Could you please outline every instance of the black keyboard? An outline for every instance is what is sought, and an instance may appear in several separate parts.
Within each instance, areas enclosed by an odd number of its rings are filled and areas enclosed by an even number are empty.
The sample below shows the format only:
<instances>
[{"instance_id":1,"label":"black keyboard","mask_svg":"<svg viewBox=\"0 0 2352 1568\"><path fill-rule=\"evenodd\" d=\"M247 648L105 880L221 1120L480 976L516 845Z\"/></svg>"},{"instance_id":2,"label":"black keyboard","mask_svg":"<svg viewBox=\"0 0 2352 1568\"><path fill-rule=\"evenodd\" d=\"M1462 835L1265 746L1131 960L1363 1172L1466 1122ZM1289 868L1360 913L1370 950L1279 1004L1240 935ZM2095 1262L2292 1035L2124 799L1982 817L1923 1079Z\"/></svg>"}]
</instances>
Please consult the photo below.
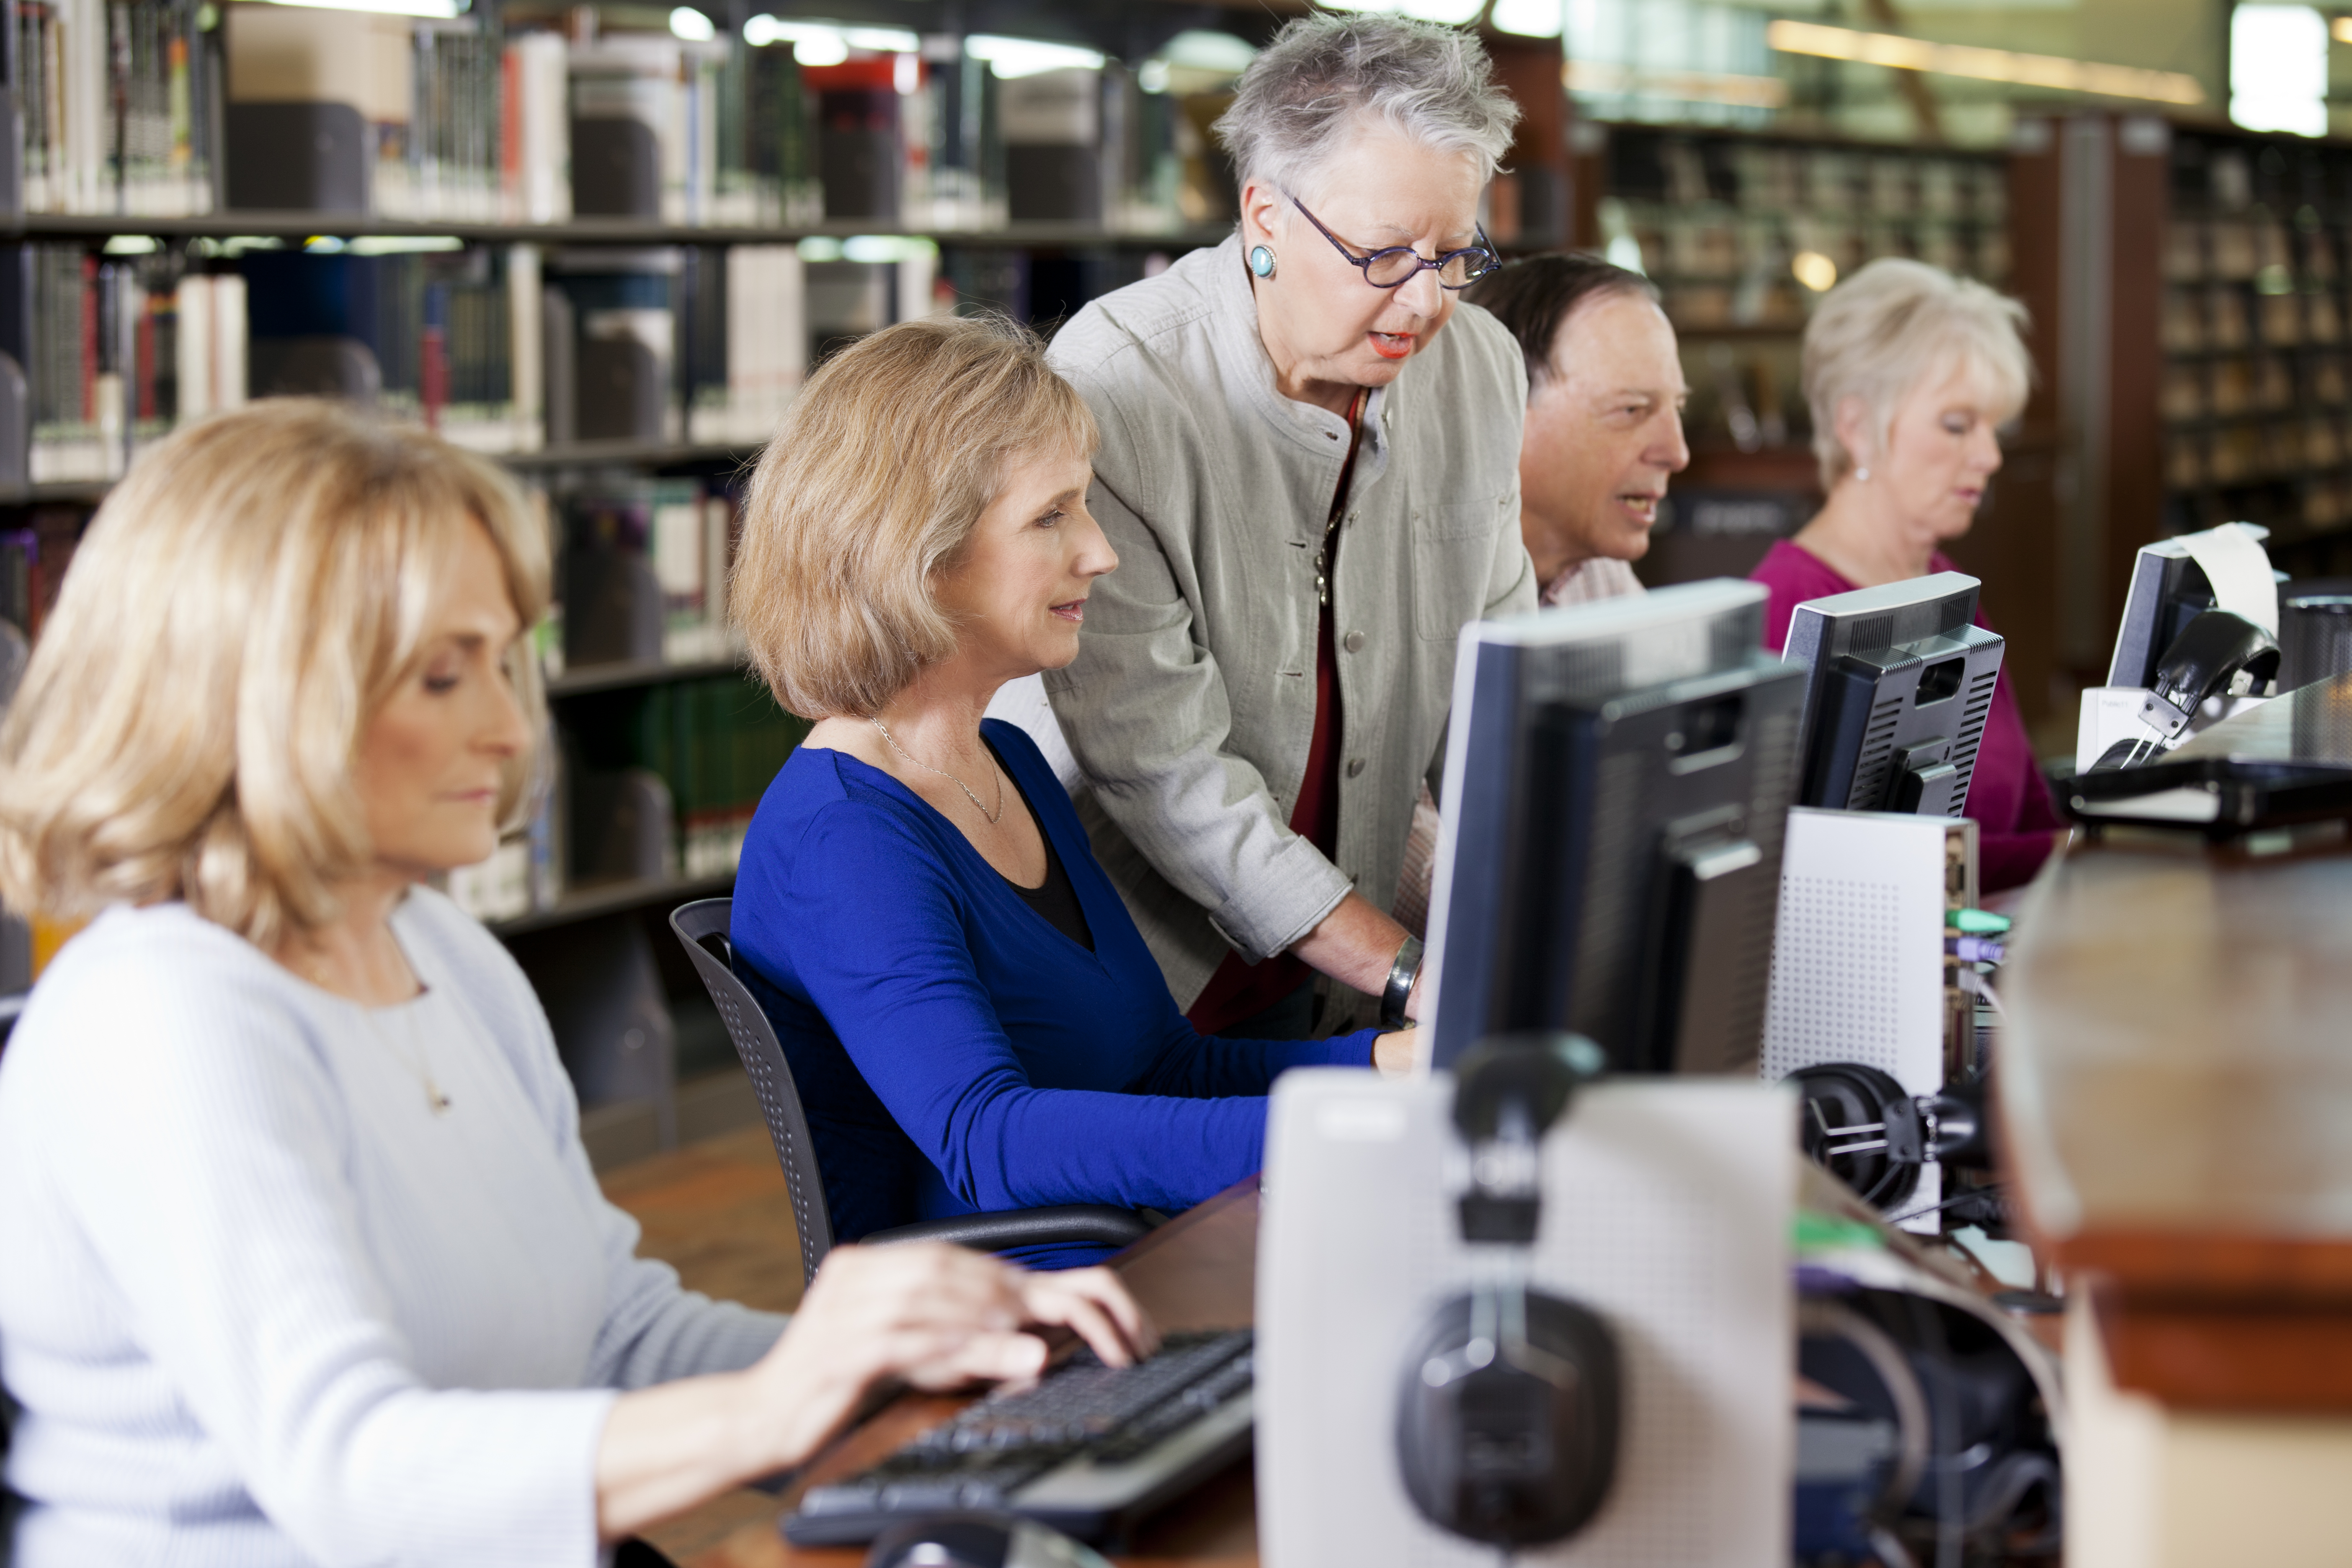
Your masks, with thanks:
<instances>
[{"instance_id":1,"label":"black keyboard","mask_svg":"<svg viewBox=\"0 0 2352 1568\"><path fill-rule=\"evenodd\" d=\"M959 1510L1001 1510L1032 1518L1082 1539L1097 1542L1123 1534L1138 1521L1219 1471L1249 1448L1252 1430L1253 1332L1241 1331L1170 1334L1154 1358L1127 1369L1111 1368L1084 1349L1030 1389L983 1398L861 1474L809 1490L782 1527L791 1542L811 1546L864 1543L898 1518Z\"/></svg>"}]
</instances>

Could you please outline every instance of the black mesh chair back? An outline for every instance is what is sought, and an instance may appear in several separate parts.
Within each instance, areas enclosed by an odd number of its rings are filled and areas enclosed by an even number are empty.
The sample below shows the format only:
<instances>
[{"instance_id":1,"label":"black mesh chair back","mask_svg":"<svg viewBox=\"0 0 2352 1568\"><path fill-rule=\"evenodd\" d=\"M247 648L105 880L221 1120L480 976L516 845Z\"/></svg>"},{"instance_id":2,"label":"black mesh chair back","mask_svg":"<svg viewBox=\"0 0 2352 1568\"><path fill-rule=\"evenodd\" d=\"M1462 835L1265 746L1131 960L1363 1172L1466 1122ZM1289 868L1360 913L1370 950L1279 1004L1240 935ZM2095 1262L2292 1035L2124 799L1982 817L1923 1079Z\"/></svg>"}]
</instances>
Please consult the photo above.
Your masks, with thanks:
<instances>
[{"instance_id":1,"label":"black mesh chair back","mask_svg":"<svg viewBox=\"0 0 2352 1568\"><path fill-rule=\"evenodd\" d=\"M755 997L733 970L730 939L731 898L716 898L691 902L674 910L669 920L716 1005L751 1079L787 1184L799 1236L805 1280L813 1276L835 1242L822 1173L797 1088L772 1025ZM938 1240L991 1252L1024 1247L1080 1244L1123 1247L1165 1220L1162 1215L1107 1205L1087 1204L960 1215L904 1225L857 1238L872 1246L915 1240Z\"/></svg>"},{"instance_id":2,"label":"black mesh chair back","mask_svg":"<svg viewBox=\"0 0 2352 1568\"><path fill-rule=\"evenodd\" d=\"M16 1520L18 1510L18 1500L7 1489L4 1479L0 1479L0 1568L6 1568L13 1557L13 1544ZM16 1408L5 1387L0 1387L0 1478L5 1478L6 1458Z\"/></svg>"},{"instance_id":3,"label":"black mesh chair back","mask_svg":"<svg viewBox=\"0 0 2352 1568\"><path fill-rule=\"evenodd\" d=\"M821 1172L796 1085L774 1029L754 996L733 971L730 929L731 898L714 898L682 905L670 915L670 923L688 952L717 1008L750 1078L786 1180L806 1279L812 1279L835 1241Z\"/></svg>"}]
</instances>

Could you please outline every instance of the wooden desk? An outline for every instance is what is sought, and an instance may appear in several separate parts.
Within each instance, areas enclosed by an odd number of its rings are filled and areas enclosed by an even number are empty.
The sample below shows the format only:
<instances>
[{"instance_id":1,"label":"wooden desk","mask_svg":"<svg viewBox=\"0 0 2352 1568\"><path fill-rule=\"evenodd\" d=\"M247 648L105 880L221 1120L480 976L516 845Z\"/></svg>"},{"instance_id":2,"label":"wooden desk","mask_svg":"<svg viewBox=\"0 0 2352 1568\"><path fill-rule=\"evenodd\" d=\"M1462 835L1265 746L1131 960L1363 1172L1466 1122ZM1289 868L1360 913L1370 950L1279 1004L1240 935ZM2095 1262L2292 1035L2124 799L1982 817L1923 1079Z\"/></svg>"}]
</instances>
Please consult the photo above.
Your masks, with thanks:
<instances>
[{"instance_id":1,"label":"wooden desk","mask_svg":"<svg viewBox=\"0 0 2352 1568\"><path fill-rule=\"evenodd\" d=\"M1255 1178L1183 1215L1129 1248L1113 1262L1142 1306L1166 1330L1235 1327L1254 1321L1255 1266L1259 1200ZM799 1487L781 1499L750 1490L730 1493L654 1534L655 1542L690 1568L860 1568L863 1549L807 1550L790 1546L776 1530L777 1517L797 1497ZM1243 1463L1148 1525L1132 1554L1117 1560L1129 1568L1258 1568L1252 1468ZM813 1470L810 1479L831 1479L874 1463L920 1430L936 1424L967 1402L958 1398L903 1398L854 1434Z\"/></svg>"},{"instance_id":2,"label":"wooden desk","mask_svg":"<svg viewBox=\"0 0 2352 1568\"><path fill-rule=\"evenodd\" d=\"M2352 855L2339 833L2273 854L2173 836L2112 831L2104 841L2078 846L2033 888L2000 982L2008 1013L1998 1076L2007 1155L2038 1251L2091 1287L2116 1383L2187 1410L2352 1412L2352 1054L2344 1037L2352 1015Z\"/></svg>"}]
</instances>

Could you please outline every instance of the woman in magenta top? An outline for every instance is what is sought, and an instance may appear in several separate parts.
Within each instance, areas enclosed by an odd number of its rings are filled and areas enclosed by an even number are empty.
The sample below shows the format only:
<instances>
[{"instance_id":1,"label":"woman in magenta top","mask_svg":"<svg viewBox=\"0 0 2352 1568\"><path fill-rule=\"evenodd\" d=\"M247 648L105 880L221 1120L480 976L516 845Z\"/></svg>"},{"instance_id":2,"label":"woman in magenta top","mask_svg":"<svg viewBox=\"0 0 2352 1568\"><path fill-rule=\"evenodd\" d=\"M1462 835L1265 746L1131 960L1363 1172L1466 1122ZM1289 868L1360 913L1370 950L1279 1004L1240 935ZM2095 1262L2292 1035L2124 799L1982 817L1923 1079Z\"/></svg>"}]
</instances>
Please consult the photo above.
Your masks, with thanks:
<instances>
[{"instance_id":1,"label":"woman in magenta top","mask_svg":"<svg viewBox=\"0 0 2352 1568\"><path fill-rule=\"evenodd\" d=\"M2019 332L2023 307L1985 287L1911 260L1874 261L1829 293L1807 327L1802 374L1827 500L1819 513L1790 540L1777 542L1750 577L1770 590L1765 628L1767 647L1782 650L1794 608L1801 602L1956 569L1938 547L1967 531L2001 457L1996 430L2024 405L2031 369ZM2065 832L2027 737L2008 671L2002 670L1966 801L1968 816L1979 824L1980 885L1990 894L2030 880Z\"/></svg>"}]
</instances>

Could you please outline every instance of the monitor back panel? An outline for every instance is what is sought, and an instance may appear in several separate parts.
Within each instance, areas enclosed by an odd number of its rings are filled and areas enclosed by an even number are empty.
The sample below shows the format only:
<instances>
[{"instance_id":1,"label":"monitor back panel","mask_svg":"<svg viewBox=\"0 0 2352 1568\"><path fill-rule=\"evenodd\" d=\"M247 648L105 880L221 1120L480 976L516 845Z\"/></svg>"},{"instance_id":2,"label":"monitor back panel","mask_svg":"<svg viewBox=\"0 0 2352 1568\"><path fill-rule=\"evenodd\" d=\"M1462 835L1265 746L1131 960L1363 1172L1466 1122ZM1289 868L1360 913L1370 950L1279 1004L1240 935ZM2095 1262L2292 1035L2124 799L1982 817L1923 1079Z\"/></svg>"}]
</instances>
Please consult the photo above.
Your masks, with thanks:
<instances>
[{"instance_id":1,"label":"monitor back panel","mask_svg":"<svg viewBox=\"0 0 2352 1568\"><path fill-rule=\"evenodd\" d=\"M1624 1372L1624 1414L1614 1487L1590 1527L1570 1542L1518 1552L1515 1563L1628 1568L1782 1568L1790 1554L1794 1325L1788 1249L1796 1173L1793 1097L1779 1088L1712 1079L1603 1082L1581 1094L1541 1147L1544 1211L1528 1277L1538 1289L1581 1301L1613 1331ZM1272 1097L1257 1270L1257 1458L1261 1545L1266 1568L1494 1568L1497 1551L1447 1535L1423 1519L1404 1494L1393 1434L1413 1337L1437 1304L1496 1263L1460 1240L1455 1205L1462 1150L1452 1127L1450 1074L1395 1083L1348 1069L1303 1069L1284 1075Z\"/></svg>"},{"instance_id":2,"label":"monitor back panel","mask_svg":"<svg viewBox=\"0 0 2352 1568\"><path fill-rule=\"evenodd\" d=\"M1761 1038L1784 819L1796 788L1800 673L1759 653L1718 672L1603 699L1546 689L1545 649L1480 647L1478 680L1514 699L1476 701L1447 815L1452 853L1440 853L1445 919L1433 933L1442 954L1432 1062L1448 1068L1484 1036L1521 1028L1573 1028L1602 1045L1621 1071L1752 1071Z\"/></svg>"},{"instance_id":3,"label":"monitor back panel","mask_svg":"<svg viewBox=\"0 0 2352 1568\"><path fill-rule=\"evenodd\" d=\"M1971 625L1894 647L1849 652L1832 658L1813 692L1801 803L1833 809L1906 812L1948 817L1961 816L1996 689L2004 644L2001 637Z\"/></svg>"}]
</instances>

